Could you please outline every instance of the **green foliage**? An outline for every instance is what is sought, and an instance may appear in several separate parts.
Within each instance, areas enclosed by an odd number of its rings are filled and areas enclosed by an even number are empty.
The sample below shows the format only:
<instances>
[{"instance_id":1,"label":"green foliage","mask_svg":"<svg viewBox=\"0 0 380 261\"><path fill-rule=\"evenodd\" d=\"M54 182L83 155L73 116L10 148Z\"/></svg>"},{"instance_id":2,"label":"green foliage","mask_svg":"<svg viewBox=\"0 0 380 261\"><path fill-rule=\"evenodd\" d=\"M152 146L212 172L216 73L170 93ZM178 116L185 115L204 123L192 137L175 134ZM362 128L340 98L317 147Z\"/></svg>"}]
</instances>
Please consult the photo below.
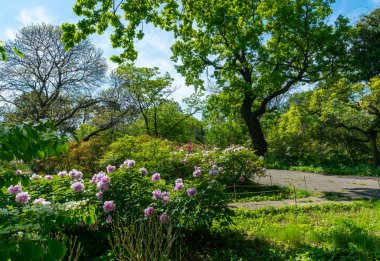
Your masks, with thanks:
<instances>
[{"instance_id":1,"label":"green foliage","mask_svg":"<svg viewBox=\"0 0 380 261\"><path fill-rule=\"evenodd\" d=\"M253 211L247 210L235 210L234 224L230 224L230 229L221 229L215 226L215 241L221 245L218 249L210 251L211 254L203 256L203 260L376 260L379 256L380 239L378 233L380 229L378 221L380 207L378 202L358 202L351 204L328 204L316 206L300 207L267 208ZM203 246L203 251L207 251L207 247Z\"/></svg>"},{"instance_id":2,"label":"green foliage","mask_svg":"<svg viewBox=\"0 0 380 261\"><path fill-rule=\"evenodd\" d=\"M43 159L50 155L59 155L64 152L67 152L68 147L65 143L66 139L60 136L51 122L42 122L23 124L10 127L3 127L0 132L0 159L9 161L14 159L23 160L28 162L35 158Z\"/></svg>"}]
</instances>

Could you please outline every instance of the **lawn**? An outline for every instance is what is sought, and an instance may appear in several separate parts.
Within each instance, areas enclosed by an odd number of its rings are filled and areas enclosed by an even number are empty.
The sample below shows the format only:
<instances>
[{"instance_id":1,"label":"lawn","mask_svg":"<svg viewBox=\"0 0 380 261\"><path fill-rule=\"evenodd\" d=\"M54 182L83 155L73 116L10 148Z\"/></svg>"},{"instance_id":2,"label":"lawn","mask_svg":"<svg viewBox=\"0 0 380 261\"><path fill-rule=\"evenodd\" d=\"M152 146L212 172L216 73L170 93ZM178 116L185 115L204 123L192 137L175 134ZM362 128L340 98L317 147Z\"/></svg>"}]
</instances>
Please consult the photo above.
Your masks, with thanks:
<instances>
[{"instance_id":1,"label":"lawn","mask_svg":"<svg viewBox=\"0 0 380 261\"><path fill-rule=\"evenodd\" d=\"M203 256L204 260L379 260L380 256L380 201L371 202L355 202L351 204L342 204L332 203L319 206L297 207L267 208L253 211L240 209L235 210L234 224L230 225L228 229L219 229L218 225L213 226L218 248L208 251L205 247Z\"/></svg>"}]
</instances>

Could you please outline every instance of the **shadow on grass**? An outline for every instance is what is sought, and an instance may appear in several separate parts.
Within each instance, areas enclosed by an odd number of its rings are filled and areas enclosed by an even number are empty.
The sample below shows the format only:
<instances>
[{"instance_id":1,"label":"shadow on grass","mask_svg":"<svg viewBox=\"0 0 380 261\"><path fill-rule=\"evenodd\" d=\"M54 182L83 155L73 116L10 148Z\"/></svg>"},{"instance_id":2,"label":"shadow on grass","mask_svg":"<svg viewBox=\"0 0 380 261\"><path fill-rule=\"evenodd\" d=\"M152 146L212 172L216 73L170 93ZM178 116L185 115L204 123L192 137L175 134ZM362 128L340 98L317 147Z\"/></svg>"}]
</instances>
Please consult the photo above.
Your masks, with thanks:
<instances>
[{"instance_id":1,"label":"shadow on grass","mask_svg":"<svg viewBox=\"0 0 380 261\"><path fill-rule=\"evenodd\" d=\"M357 200L361 199L362 200L379 200L380 198L380 189L357 187L359 188L344 188L345 191L339 192L341 191L333 192L323 192L322 197L328 200L337 201Z\"/></svg>"},{"instance_id":2,"label":"shadow on grass","mask_svg":"<svg viewBox=\"0 0 380 261\"><path fill-rule=\"evenodd\" d=\"M292 246L286 246L286 244L276 244L267 240L258 238L251 238L238 231L225 231L221 233L210 235L203 234L202 238L197 237L191 243L187 241L191 238L186 239L187 246L180 260L192 260L196 261L200 260L219 261L272 260L375 260L379 260L380 256L379 240L375 238L359 228L351 226L353 224L343 224L343 227L338 230L330 232L323 240L327 240L332 246L332 250L319 248L296 240ZM281 236L288 237L292 242L295 231L288 231ZM345 233L346 229L353 229L356 236L352 237L352 233Z\"/></svg>"}]
</instances>

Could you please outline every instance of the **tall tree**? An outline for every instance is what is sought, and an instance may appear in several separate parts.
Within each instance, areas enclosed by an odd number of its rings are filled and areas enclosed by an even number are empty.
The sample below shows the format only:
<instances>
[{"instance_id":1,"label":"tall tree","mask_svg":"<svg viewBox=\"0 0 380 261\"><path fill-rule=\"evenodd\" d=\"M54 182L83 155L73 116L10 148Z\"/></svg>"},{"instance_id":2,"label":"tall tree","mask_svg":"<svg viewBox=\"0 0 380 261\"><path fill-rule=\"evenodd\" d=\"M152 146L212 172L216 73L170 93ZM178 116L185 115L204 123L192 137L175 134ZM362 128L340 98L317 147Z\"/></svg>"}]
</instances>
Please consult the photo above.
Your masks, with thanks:
<instances>
[{"instance_id":1,"label":"tall tree","mask_svg":"<svg viewBox=\"0 0 380 261\"><path fill-rule=\"evenodd\" d=\"M267 143L262 130L260 119L274 99L301 83L307 83L318 80L322 73L333 72L337 63L340 53L345 52L345 38L346 20L339 17L334 26L326 21L332 11L330 7L333 0L246 0L239 1L212 0L189 0L185 1L165 0L158 0L143 3L137 0L105 1L76 1L74 9L77 15L86 16L76 25L65 24L63 38L69 47L92 33L101 33L110 25L116 28L111 38L115 47L122 47L126 50L114 60L121 61L126 58L133 59L137 56L133 46L134 38L140 39L144 36L139 26L145 22L151 23L174 32L176 41L172 47L174 61L180 61L176 69L185 77L187 83L203 88L202 74L207 71L209 75L215 79L219 87L226 91L235 91L243 94L240 103L240 112L248 128L255 149L258 155L264 155L267 151Z\"/></svg>"},{"instance_id":2,"label":"tall tree","mask_svg":"<svg viewBox=\"0 0 380 261\"><path fill-rule=\"evenodd\" d=\"M196 102L192 100L193 96L187 99L188 103L192 105L187 111L181 111L177 104L171 106L170 97L176 89L172 84L173 78L167 73L162 76L157 68L136 67L134 64L127 64L120 67L114 72L112 77L120 96L120 99L128 102L134 105L144 123L146 134L156 136L167 138L174 128L178 127L182 123L200 110L200 108ZM169 121L163 122L168 109L172 107L173 118Z\"/></svg>"},{"instance_id":3,"label":"tall tree","mask_svg":"<svg viewBox=\"0 0 380 261\"><path fill-rule=\"evenodd\" d=\"M65 50L61 38L62 33L59 27L46 24L25 26L17 33L14 41L10 41L5 47L8 58L6 62L0 63L0 100L6 109L5 118L11 121L20 122L27 120L38 121L42 119L49 119L53 121L54 125L65 131L70 130L77 124L78 117L82 111L98 103L99 99L94 96L103 81L107 67L101 51L95 48L88 39L77 44L69 51ZM15 47L23 53L23 58L13 51Z\"/></svg>"}]
</instances>

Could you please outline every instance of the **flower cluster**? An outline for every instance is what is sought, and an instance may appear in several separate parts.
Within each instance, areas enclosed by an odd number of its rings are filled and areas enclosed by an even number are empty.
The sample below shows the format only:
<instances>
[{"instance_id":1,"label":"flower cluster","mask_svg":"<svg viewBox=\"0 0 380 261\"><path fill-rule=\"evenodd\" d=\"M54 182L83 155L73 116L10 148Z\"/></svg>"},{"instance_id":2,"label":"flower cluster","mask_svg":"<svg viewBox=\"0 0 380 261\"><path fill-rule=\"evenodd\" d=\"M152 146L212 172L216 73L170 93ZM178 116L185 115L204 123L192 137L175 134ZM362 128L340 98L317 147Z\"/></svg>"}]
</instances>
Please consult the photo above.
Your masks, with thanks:
<instances>
[{"instance_id":1,"label":"flower cluster","mask_svg":"<svg viewBox=\"0 0 380 261\"><path fill-rule=\"evenodd\" d=\"M74 180L82 179L83 175L83 173L75 169L74 169L69 172L69 176Z\"/></svg>"},{"instance_id":2,"label":"flower cluster","mask_svg":"<svg viewBox=\"0 0 380 261\"><path fill-rule=\"evenodd\" d=\"M38 205L50 205L51 203L51 202L46 200L43 198L39 198L35 200L34 199L33 204Z\"/></svg>"},{"instance_id":3,"label":"flower cluster","mask_svg":"<svg viewBox=\"0 0 380 261\"><path fill-rule=\"evenodd\" d=\"M18 194L18 193L22 192L21 184L20 186L19 184L14 186L12 185L7 189L9 193L9 194L14 195Z\"/></svg>"},{"instance_id":4,"label":"flower cluster","mask_svg":"<svg viewBox=\"0 0 380 261\"><path fill-rule=\"evenodd\" d=\"M83 192L85 187L83 183L79 181L76 182L71 185L71 189L75 192Z\"/></svg>"}]
</instances>

